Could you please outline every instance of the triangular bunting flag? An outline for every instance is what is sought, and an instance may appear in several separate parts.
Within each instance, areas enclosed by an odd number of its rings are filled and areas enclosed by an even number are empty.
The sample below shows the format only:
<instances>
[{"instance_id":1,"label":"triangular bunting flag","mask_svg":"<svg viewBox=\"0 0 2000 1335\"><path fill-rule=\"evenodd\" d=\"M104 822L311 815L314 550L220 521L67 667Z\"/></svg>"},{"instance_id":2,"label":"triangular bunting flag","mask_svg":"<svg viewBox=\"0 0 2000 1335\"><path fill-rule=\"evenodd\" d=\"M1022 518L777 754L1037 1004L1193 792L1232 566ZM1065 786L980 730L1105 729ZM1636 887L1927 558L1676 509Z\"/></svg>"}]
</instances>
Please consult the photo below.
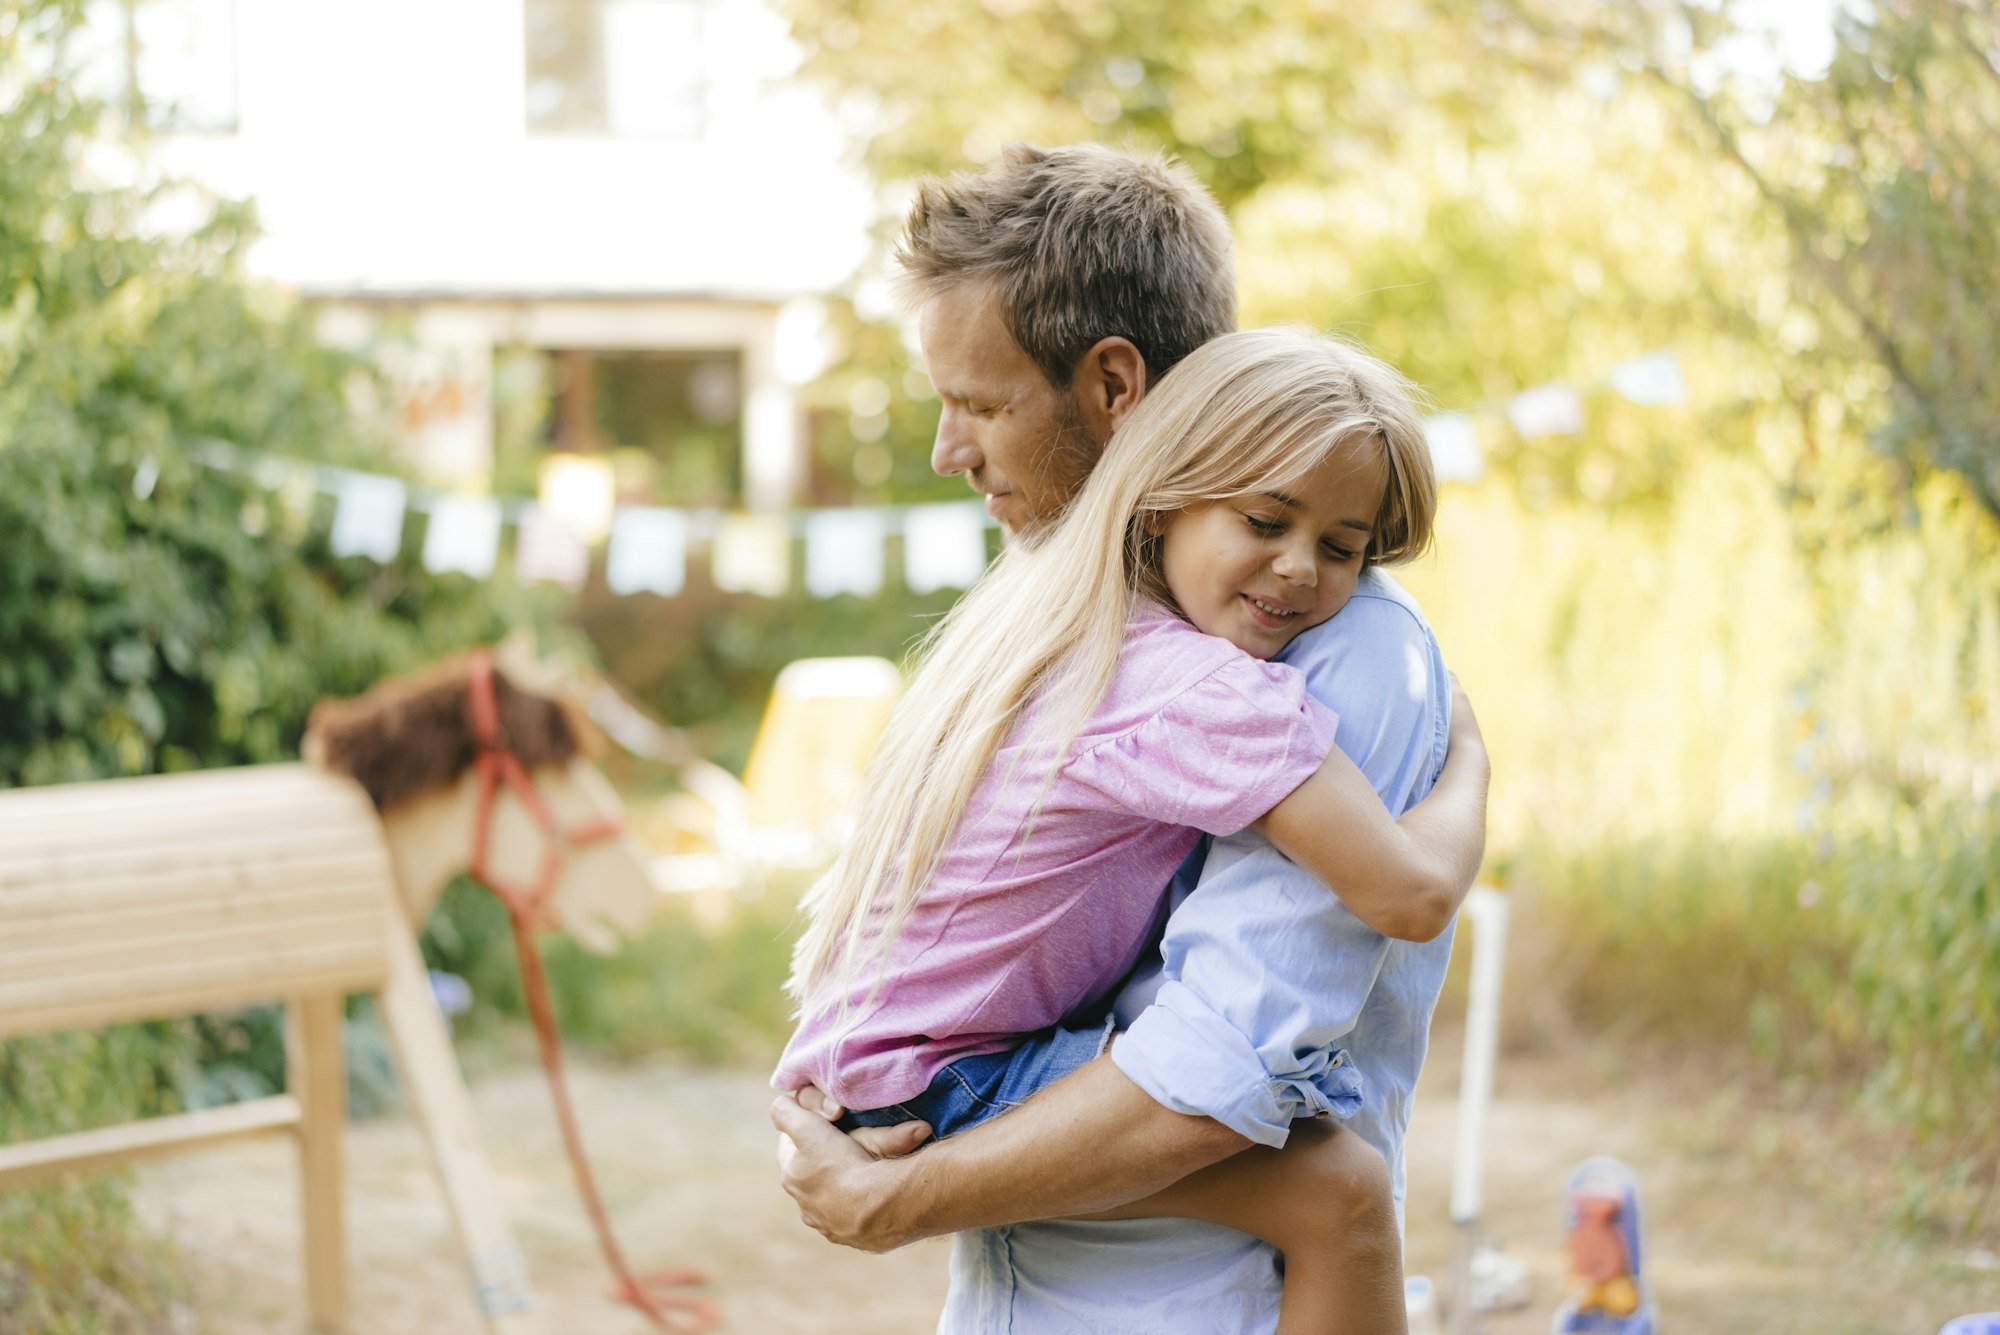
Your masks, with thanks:
<instances>
[{"instance_id":1,"label":"triangular bunting flag","mask_svg":"<svg viewBox=\"0 0 2000 1335\"><path fill-rule=\"evenodd\" d=\"M589 548L580 535L537 503L528 503L519 516L516 552L516 572L521 581L554 583L571 589L582 587L588 571Z\"/></svg>"},{"instance_id":2,"label":"triangular bunting flag","mask_svg":"<svg viewBox=\"0 0 2000 1335\"><path fill-rule=\"evenodd\" d=\"M712 576L717 587L725 591L777 596L783 594L790 584L790 540L784 521L771 515L740 513L723 516L719 523L711 556Z\"/></svg>"},{"instance_id":3,"label":"triangular bunting flag","mask_svg":"<svg viewBox=\"0 0 2000 1335\"><path fill-rule=\"evenodd\" d=\"M986 519L979 504L972 502L952 502L912 507L905 513L904 537L905 584L914 593L927 593L943 588L966 588L977 582L987 565Z\"/></svg>"},{"instance_id":4,"label":"triangular bunting flag","mask_svg":"<svg viewBox=\"0 0 2000 1335\"><path fill-rule=\"evenodd\" d=\"M400 548L406 500L405 485L398 479L350 472L341 476L330 545L335 556L363 555L383 564L395 560Z\"/></svg>"},{"instance_id":5,"label":"triangular bunting flag","mask_svg":"<svg viewBox=\"0 0 2000 1335\"><path fill-rule=\"evenodd\" d=\"M501 507L492 497L447 495L439 499L431 508L422 556L424 566L435 573L458 571L479 579L490 575L496 563L502 519Z\"/></svg>"},{"instance_id":6,"label":"triangular bunting flag","mask_svg":"<svg viewBox=\"0 0 2000 1335\"><path fill-rule=\"evenodd\" d=\"M687 526L683 512L653 507L621 507L613 517L607 554L606 580L612 593L622 596L642 591L670 597L680 592L685 582Z\"/></svg>"},{"instance_id":7,"label":"triangular bunting flag","mask_svg":"<svg viewBox=\"0 0 2000 1335\"><path fill-rule=\"evenodd\" d=\"M881 513L872 509L819 510L808 517L805 536L806 586L813 595L824 598L846 593L869 598L880 591L883 581L883 550L887 529Z\"/></svg>"}]
</instances>

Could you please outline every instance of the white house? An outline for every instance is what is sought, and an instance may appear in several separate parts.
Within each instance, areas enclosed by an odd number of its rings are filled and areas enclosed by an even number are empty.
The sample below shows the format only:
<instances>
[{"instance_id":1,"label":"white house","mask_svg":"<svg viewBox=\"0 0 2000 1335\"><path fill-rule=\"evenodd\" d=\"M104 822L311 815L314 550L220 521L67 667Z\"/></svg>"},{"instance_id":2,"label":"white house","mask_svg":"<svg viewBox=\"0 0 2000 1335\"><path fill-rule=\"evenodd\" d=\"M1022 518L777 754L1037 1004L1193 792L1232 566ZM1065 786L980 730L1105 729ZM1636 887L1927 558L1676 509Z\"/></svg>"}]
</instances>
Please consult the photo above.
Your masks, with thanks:
<instances>
[{"instance_id":1,"label":"white house","mask_svg":"<svg viewBox=\"0 0 2000 1335\"><path fill-rule=\"evenodd\" d=\"M397 379L399 422L422 469L441 482L519 489L543 449L614 452L622 486L665 502L783 507L798 487L805 452L795 388L820 370L818 297L843 280L865 253L869 198L863 181L842 166L838 125L814 93L784 83L796 60L782 23L756 0L94 0L85 27L106 92L136 86L149 105L166 169L256 202L266 234L250 265L317 304L330 337L376 345Z\"/></svg>"}]
</instances>

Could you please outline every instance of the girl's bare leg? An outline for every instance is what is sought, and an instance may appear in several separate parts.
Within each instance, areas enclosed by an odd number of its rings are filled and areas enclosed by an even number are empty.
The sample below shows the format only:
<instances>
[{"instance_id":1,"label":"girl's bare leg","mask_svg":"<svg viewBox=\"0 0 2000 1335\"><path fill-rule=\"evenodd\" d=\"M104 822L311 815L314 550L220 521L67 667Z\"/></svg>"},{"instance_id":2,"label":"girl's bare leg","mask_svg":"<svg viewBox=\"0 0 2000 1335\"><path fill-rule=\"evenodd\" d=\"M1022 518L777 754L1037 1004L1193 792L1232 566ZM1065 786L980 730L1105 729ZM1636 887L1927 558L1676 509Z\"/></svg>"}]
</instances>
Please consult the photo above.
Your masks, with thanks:
<instances>
[{"instance_id":1,"label":"girl's bare leg","mask_svg":"<svg viewBox=\"0 0 2000 1335\"><path fill-rule=\"evenodd\" d=\"M1166 1216L1198 1219L1243 1231L1276 1247L1285 1256L1285 1278L1278 1335L1407 1335L1400 1243L1390 1176L1381 1155L1358 1136L1324 1120L1295 1122L1288 1145L1282 1151L1256 1146L1193 1175L1151 1197L1091 1218Z\"/></svg>"}]
</instances>

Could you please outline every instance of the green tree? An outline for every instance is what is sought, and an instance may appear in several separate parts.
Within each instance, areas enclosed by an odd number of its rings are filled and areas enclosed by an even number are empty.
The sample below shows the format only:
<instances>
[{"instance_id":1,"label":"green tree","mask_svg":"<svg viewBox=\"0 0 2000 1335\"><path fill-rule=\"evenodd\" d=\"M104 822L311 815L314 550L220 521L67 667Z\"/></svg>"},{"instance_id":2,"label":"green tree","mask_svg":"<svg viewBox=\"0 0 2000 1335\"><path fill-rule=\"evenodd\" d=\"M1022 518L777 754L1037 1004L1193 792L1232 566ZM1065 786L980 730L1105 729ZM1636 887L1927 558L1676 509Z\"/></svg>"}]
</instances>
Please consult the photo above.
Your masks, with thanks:
<instances>
[{"instance_id":1,"label":"green tree","mask_svg":"<svg viewBox=\"0 0 2000 1335\"><path fill-rule=\"evenodd\" d=\"M239 260L254 232L248 209L221 203L190 231L163 231L157 221L194 192L171 181L124 187L101 183L106 175L148 176L145 160L130 144L99 135L100 110L61 75L61 52L77 21L79 5L14 1L0 10L0 293L0 634L0 783L40 783L293 756L306 710L324 693L350 693L455 646L498 635L534 608L504 584L433 577L408 559L386 567L330 554L320 501L285 496L260 479L212 467L202 449L215 440L273 455L395 467L348 398L369 367L316 341L308 314L245 276Z\"/></svg>"},{"instance_id":2,"label":"green tree","mask_svg":"<svg viewBox=\"0 0 2000 1335\"><path fill-rule=\"evenodd\" d=\"M394 467L349 403L349 389L372 374L361 362L317 344L307 314L244 274L239 260L254 231L246 208L202 205L197 226L173 229L165 221L194 197L189 188L151 179L141 151L99 133L102 108L77 95L62 58L83 10L76 0L0 0L0 645L0 787L292 758L310 704L530 620L548 621L548 607L501 583L433 577L408 558L383 567L328 551L324 517L255 478L211 467L203 450L216 440L259 453ZM248 1076L276 1079L273 1017L255 1014L0 1042L0 1143L223 1098ZM136 1229L117 1181L0 1195L0 1330L159 1330L174 1286Z\"/></svg>"},{"instance_id":3,"label":"green tree","mask_svg":"<svg viewBox=\"0 0 2000 1335\"><path fill-rule=\"evenodd\" d=\"M1644 421L1593 418L1593 440L1492 438L1497 457L1533 495L1661 496L1677 476L1675 439L1691 426L1713 441L1757 451L1800 491L1853 489L1851 460L1829 460L1824 421L1908 461L1955 469L2000 514L2000 388L1988 374L2000 239L2000 38L1991 9L1957 0L1893 0L1840 20L1837 52L1827 72L1752 74L1754 40L1727 4L1603 5L1591 0L1513 0L1496 6L1419 0L1360 6L1305 0L1250 6L1038 0L787 0L806 66L867 132L865 164L885 181L977 165L1007 140L1140 142L1175 152L1215 190L1240 232L1245 320L1295 319L1348 326L1414 374L1448 407L1489 402L1544 380L1597 383L1609 361L1666 340L1701 344L1714 410L1663 435ZM941 43L966 56L936 59Z\"/></svg>"},{"instance_id":4,"label":"green tree","mask_svg":"<svg viewBox=\"0 0 2000 1335\"><path fill-rule=\"evenodd\" d=\"M1798 314L1813 352L1859 365L1878 389L1855 420L1885 453L1913 466L1935 465L1961 474L1987 509L2000 516L2000 386L1988 372L2000 313L1994 282L2000 275L2000 15L1968 0L1898 0L1834 10L1830 59L1823 68L1781 68L1763 35L1737 27L1728 8L1682 1L1661 7L1581 6L1521 0L1515 12L1539 37L1544 62L1606 57L1643 71L1684 107L1692 132L1749 182L1788 238Z\"/></svg>"},{"instance_id":5,"label":"green tree","mask_svg":"<svg viewBox=\"0 0 2000 1335\"><path fill-rule=\"evenodd\" d=\"M1895 0L1874 6L1871 18L1842 17L1836 54L1824 78L1790 78L1769 119L1761 122L1721 95L1694 98L1712 132L1786 221L1802 282L1834 303L1850 337L1887 375L1892 409L1876 438L1890 453L1915 463L1928 462L1963 474L1987 508L2000 516L2000 383L1991 373L2000 304L2000 23L1990 8L1950 0Z\"/></svg>"},{"instance_id":6,"label":"green tree","mask_svg":"<svg viewBox=\"0 0 2000 1335\"><path fill-rule=\"evenodd\" d=\"M1670 126L1678 109L1662 90L1619 75L1614 63L1560 65L1526 25L1496 7L1417 0L1362 6L1300 0L1253 6L937 0L790 0L788 11L808 53L805 67L869 132L863 159L885 181L976 166L1012 138L1054 143L1090 138L1162 148L1183 159L1214 191L1235 224L1244 322L1293 321L1350 331L1415 376L1442 408L1497 407L1516 391L1556 379L1599 385L1613 363L1664 345L1684 345L1691 377L1717 389L1687 414L1631 411L1609 396L1593 400L1590 433L1521 440L1490 410L1481 419L1489 454L1531 499L1660 500L1680 473L1679 441L1692 432L1731 448L1748 448L1753 434L1740 423L1747 367L1764 367L1783 293L1781 239L1756 213L1753 192ZM946 38L966 59L934 58Z\"/></svg>"}]
</instances>

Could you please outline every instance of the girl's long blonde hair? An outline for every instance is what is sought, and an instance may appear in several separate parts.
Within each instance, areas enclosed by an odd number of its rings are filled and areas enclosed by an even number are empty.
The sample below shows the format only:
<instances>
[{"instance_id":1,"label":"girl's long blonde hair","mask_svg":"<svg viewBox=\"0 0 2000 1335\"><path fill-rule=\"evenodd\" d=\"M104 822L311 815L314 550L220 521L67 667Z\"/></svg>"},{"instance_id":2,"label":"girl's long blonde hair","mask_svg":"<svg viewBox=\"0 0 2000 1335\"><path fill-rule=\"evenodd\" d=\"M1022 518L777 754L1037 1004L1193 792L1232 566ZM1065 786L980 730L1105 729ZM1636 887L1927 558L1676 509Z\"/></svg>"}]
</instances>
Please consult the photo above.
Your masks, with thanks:
<instances>
[{"instance_id":1,"label":"girl's long blonde hair","mask_svg":"<svg viewBox=\"0 0 2000 1335\"><path fill-rule=\"evenodd\" d=\"M1434 477L1413 386L1386 363L1342 341L1298 330L1266 329L1229 334L1203 345L1146 395L1112 438L1087 482L1060 521L1038 542L1017 541L921 643L911 685L891 717L861 786L855 831L848 847L803 902L810 921L795 952L791 991L808 1014L849 1007L866 969L882 969L921 892L955 833L978 782L1032 697L1042 694L1031 743L1053 743L1046 785L1112 680L1136 598L1175 606L1160 572L1158 522L1189 507L1295 483L1348 447L1381 450L1389 478L1366 553L1370 564L1406 561L1427 548L1435 506Z\"/></svg>"}]
</instances>

